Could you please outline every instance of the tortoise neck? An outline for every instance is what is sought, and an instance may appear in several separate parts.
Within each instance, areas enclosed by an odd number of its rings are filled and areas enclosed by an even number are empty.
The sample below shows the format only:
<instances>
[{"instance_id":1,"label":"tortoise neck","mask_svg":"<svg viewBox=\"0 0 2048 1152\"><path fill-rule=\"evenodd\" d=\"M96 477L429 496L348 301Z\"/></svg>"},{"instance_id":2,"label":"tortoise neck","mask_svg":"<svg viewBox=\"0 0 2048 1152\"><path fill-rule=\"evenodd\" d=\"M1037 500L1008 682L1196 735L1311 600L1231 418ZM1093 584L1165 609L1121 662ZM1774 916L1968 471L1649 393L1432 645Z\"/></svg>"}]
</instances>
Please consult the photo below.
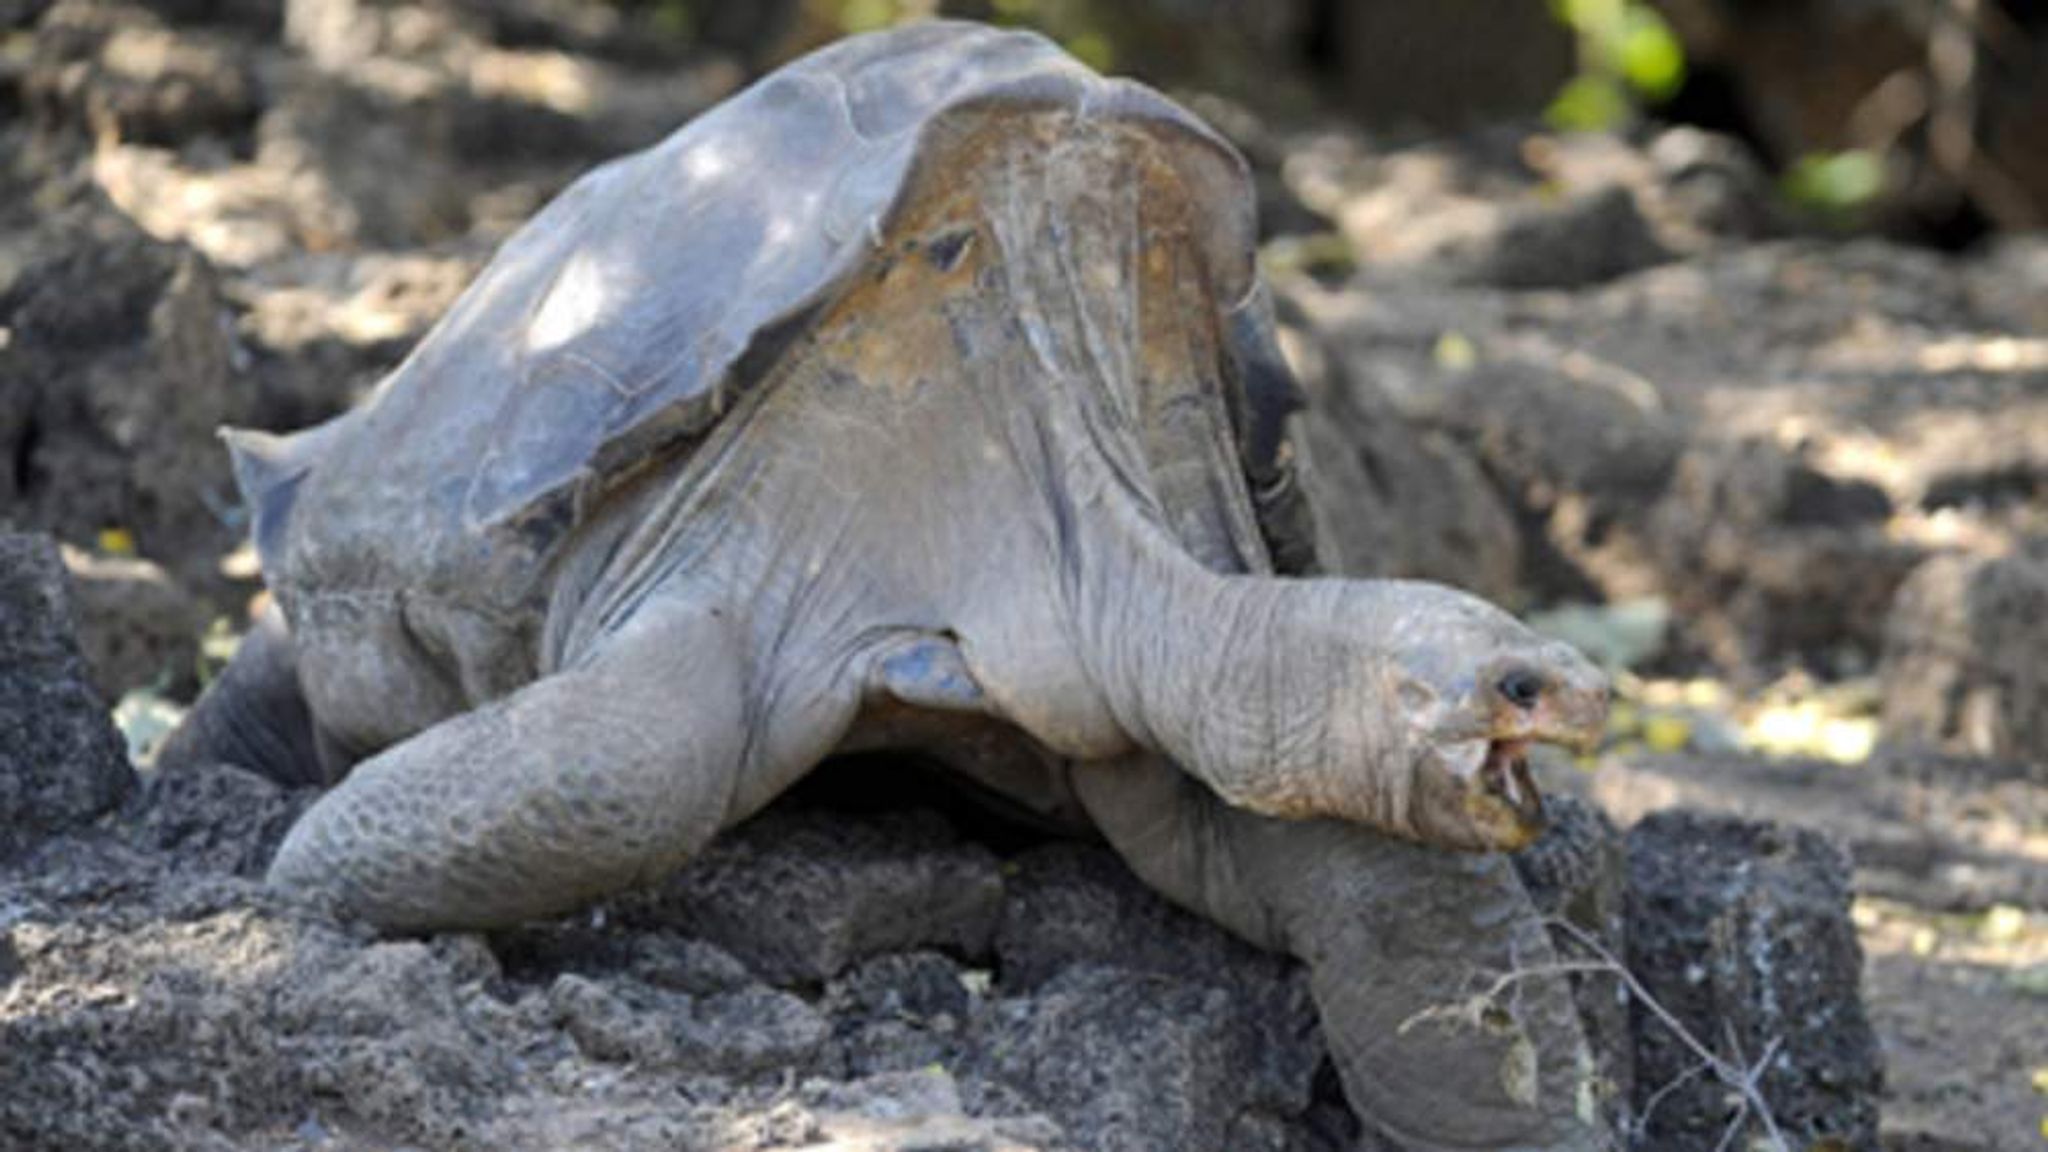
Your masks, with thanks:
<instances>
[{"instance_id":1,"label":"tortoise neck","mask_svg":"<svg viewBox=\"0 0 2048 1152\"><path fill-rule=\"evenodd\" d=\"M1400 774L1378 770L1393 759L1395 735L1372 685L1382 648L1370 639L1383 614L1373 582L1216 574L1170 544L1143 549L1141 565L1098 593L1090 622L1097 676L1120 722L1136 741L1165 754L1234 805L1278 816L1340 815L1391 825L1405 805Z\"/></svg>"}]
</instances>

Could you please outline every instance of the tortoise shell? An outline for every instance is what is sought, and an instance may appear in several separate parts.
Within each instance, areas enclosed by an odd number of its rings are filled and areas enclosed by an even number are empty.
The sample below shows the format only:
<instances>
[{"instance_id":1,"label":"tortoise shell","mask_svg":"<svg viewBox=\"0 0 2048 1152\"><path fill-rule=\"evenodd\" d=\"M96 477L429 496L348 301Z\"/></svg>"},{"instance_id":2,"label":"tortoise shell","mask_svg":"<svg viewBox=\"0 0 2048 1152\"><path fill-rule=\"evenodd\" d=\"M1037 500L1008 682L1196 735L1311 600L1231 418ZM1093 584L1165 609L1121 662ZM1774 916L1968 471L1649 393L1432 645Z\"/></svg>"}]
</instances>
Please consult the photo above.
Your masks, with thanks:
<instances>
[{"instance_id":1,"label":"tortoise shell","mask_svg":"<svg viewBox=\"0 0 2048 1152\"><path fill-rule=\"evenodd\" d=\"M355 535L402 533L444 551L461 535L471 550L518 540L525 558L546 555L613 484L655 454L687 450L745 391L770 378L777 353L880 258L907 188L974 160L966 139L993 116L1054 112L1139 123L1159 138L1203 221L1204 261L1229 352L1227 384L1250 487L1280 559L1310 554L1291 501L1281 424L1299 396L1273 345L1269 303L1255 268L1254 199L1244 161L1226 141L1187 111L1139 83L1098 76L1038 34L938 21L839 41L766 77L651 148L590 171L507 241L447 316L357 411L291 438L229 432L265 575L278 585L298 487L343 436L376 445L373 469L350 450L345 507L360 513ZM332 498L322 500L323 519L341 517Z\"/></svg>"}]
</instances>

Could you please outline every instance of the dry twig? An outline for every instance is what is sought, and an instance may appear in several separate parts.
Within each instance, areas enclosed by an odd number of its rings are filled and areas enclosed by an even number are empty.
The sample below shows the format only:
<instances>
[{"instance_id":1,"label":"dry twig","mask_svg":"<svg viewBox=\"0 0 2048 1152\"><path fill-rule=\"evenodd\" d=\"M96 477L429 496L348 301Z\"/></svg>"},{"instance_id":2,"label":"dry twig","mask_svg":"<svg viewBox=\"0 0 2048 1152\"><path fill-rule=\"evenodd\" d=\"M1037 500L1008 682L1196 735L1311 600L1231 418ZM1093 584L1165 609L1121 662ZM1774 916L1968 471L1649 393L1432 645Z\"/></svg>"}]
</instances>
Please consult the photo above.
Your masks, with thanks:
<instances>
[{"instance_id":1,"label":"dry twig","mask_svg":"<svg viewBox=\"0 0 2048 1152\"><path fill-rule=\"evenodd\" d=\"M1754 1062L1747 1060L1731 1026L1724 1025L1727 1057L1708 1047L1667 1008L1599 940L1575 924L1556 918L1545 918L1545 926L1587 954L1588 959L1564 960L1498 973L1478 992L1457 1002L1430 1007L1404 1020L1397 1030L1400 1034L1427 1022L1452 1022L1476 1028L1484 1025L1490 1012L1513 1014L1518 986L1528 979L1578 975L1610 975L1620 982L1634 1000L1643 1005L1698 1062L1650 1095L1640 1116L1629 1119L1625 1136L1630 1146L1640 1146L1656 1108L1673 1092L1706 1072L1738 1096L1741 1105L1717 1144L1717 1152L1730 1146L1753 1116L1762 1127L1768 1152L1792 1152L1762 1092L1760 1081L1781 1047L1781 1039L1772 1039Z\"/></svg>"}]
</instances>

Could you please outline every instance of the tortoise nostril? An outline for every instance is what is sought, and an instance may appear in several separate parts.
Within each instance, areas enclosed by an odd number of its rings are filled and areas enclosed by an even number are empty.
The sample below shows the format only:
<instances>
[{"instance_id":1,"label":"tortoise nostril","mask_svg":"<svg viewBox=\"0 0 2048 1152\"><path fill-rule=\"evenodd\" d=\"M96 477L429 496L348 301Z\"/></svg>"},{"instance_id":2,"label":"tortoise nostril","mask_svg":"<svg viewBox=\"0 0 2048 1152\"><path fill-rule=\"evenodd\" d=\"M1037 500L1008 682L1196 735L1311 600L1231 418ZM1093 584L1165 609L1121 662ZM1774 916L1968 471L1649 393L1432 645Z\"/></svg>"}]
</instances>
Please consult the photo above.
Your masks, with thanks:
<instances>
[{"instance_id":1,"label":"tortoise nostril","mask_svg":"<svg viewBox=\"0 0 2048 1152\"><path fill-rule=\"evenodd\" d=\"M1502 696L1517 707L1526 710L1533 709L1537 704L1543 691L1543 680L1539 674L1525 669L1516 669L1505 674L1497 683L1497 689Z\"/></svg>"}]
</instances>

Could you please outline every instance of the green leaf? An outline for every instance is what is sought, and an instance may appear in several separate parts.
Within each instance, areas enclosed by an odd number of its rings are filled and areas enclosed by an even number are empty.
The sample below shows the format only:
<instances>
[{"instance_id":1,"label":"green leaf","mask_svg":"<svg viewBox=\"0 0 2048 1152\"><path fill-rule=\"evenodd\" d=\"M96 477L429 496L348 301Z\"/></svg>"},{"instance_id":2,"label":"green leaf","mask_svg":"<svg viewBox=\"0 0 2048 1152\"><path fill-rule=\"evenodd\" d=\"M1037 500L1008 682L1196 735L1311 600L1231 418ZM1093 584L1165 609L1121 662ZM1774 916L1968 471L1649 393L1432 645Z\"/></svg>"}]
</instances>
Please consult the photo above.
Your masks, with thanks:
<instances>
[{"instance_id":1,"label":"green leaf","mask_svg":"<svg viewBox=\"0 0 2048 1152\"><path fill-rule=\"evenodd\" d=\"M1581 34L1596 38L1610 37L1622 22L1627 0L1553 0L1552 9L1556 17Z\"/></svg>"},{"instance_id":2,"label":"green leaf","mask_svg":"<svg viewBox=\"0 0 2048 1152\"><path fill-rule=\"evenodd\" d=\"M1883 190L1887 179L1883 157L1869 150L1852 150L1835 153L1811 153L1797 161L1784 180L1787 196L1803 206L1820 211L1838 213L1851 212L1870 204Z\"/></svg>"},{"instance_id":3,"label":"green leaf","mask_svg":"<svg viewBox=\"0 0 2048 1152\"><path fill-rule=\"evenodd\" d=\"M1617 51L1619 68L1635 91L1651 101L1663 100L1673 95L1684 82L1686 71L1683 49L1670 28L1657 13L1647 8L1636 6L1630 8L1625 20Z\"/></svg>"},{"instance_id":4,"label":"green leaf","mask_svg":"<svg viewBox=\"0 0 2048 1152\"><path fill-rule=\"evenodd\" d=\"M1569 81L1545 112L1546 121L1557 129L1565 131L1603 131L1612 129L1626 122L1632 114L1632 107L1621 85L1611 77L1599 74L1583 74Z\"/></svg>"},{"instance_id":5,"label":"green leaf","mask_svg":"<svg viewBox=\"0 0 2048 1152\"><path fill-rule=\"evenodd\" d=\"M845 0L840 9L839 21L843 31L849 34L878 30L896 22L900 15L893 0Z\"/></svg>"},{"instance_id":6,"label":"green leaf","mask_svg":"<svg viewBox=\"0 0 2048 1152\"><path fill-rule=\"evenodd\" d=\"M1065 38L1062 46L1083 63L1100 72L1110 72L1114 67L1114 53L1111 43L1107 37L1092 31L1084 31Z\"/></svg>"},{"instance_id":7,"label":"green leaf","mask_svg":"<svg viewBox=\"0 0 2048 1152\"><path fill-rule=\"evenodd\" d=\"M1463 373L1475 367L1479 359L1478 349L1471 339L1463 333L1455 330L1447 330L1440 335L1433 349L1433 359L1437 366L1451 373Z\"/></svg>"}]
</instances>

